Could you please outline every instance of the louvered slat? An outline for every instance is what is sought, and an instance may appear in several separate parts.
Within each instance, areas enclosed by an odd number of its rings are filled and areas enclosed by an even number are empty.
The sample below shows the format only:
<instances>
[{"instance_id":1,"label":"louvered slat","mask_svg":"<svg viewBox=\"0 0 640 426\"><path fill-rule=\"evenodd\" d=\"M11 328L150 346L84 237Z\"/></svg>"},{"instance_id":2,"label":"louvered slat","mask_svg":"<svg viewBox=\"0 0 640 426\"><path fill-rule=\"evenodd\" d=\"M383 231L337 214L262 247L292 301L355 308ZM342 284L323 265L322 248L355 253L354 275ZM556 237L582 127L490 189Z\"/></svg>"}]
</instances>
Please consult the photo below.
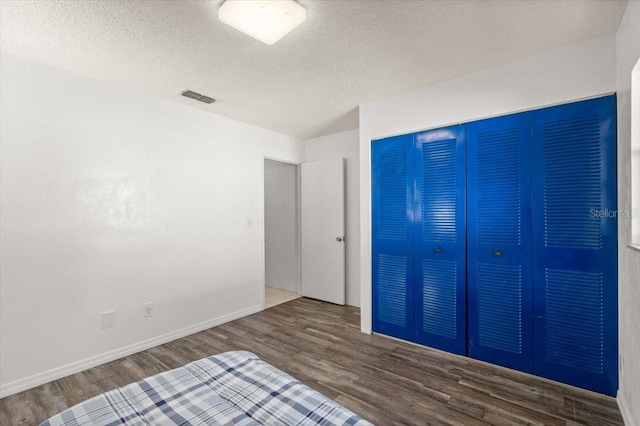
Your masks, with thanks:
<instances>
[{"instance_id":1,"label":"louvered slat","mask_svg":"<svg viewBox=\"0 0 640 426\"><path fill-rule=\"evenodd\" d=\"M600 375L604 368L604 311L603 274L567 270L545 269L546 295L546 316L545 320L546 334L545 335L547 360L563 365L580 368Z\"/></svg>"},{"instance_id":2,"label":"louvered slat","mask_svg":"<svg viewBox=\"0 0 640 426\"><path fill-rule=\"evenodd\" d=\"M595 114L590 117L584 117L568 120L545 123L543 130L544 156L544 193L545 243L548 247L599 248L603 245L600 229L600 218L590 212L602 210L601 186L602 182L602 165L600 125L599 117Z\"/></svg>"},{"instance_id":3,"label":"louvered slat","mask_svg":"<svg viewBox=\"0 0 640 426\"><path fill-rule=\"evenodd\" d=\"M407 203L406 178L407 174L408 148L405 144L392 148L380 155L379 159L376 165L377 169L379 198L376 206L378 213L377 236L382 239L398 240L403 241L407 239L407 213L406 209Z\"/></svg>"},{"instance_id":4,"label":"louvered slat","mask_svg":"<svg viewBox=\"0 0 640 426\"><path fill-rule=\"evenodd\" d=\"M456 139L449 139L422 144L422 164L429 166L424 167L420 189L423 206L422 211L422 235L423 241L445 241L456 242L458 238L457 234L456 217L457 188L458 144Z\"/></svg>"},{"instance_id":5,"label":"louvered slat","mask_svg":"<svg viewBox=\"0 0 640 426\"><path fill-rule=\"evenodd\" d=\"M458 326L456 312L458 303L456 286L457 272L457 265L455 261L428 259L423 259L421 272L422 294L422 331L453 339L457 339L457 330Z\"/></svg>"},{"instance_id":6,"label":"louvered slat","mask_svg":"<svg viewBox=\"0 0 640 426\"><path fill-rule=\"evenodd\" d=\"M520 244L522 239L522 208L521 177L522 173L520 128L509 128L493 132L486 131L478 134L477 141L472 148L476 150L477 162L476 189L478 193L476 211L473 219L477 221L475 236L477 243L508 244Z\"/></svg>"},{"instance_id":7,"label":"louvered slat","mask_svg":"<svg viewBox=\"0 0 640 426\"><path fill-rule=\"evenodd\" d=\"M522 354L523 341L522 294L522 266L516 265L476 264L476 275L478 306L478 344L487 347L516 354Z\"/></svg>"},{"instance_id":8,"label":"louvered slat","mask_svg":"<svg viewBox=\"0 0 640 426\"><path fill-rule=\"evenodd\" d=\"M403 327L407 327L407 288L406 284L407 268L407 260L406 256L396 256L381 254L378 257L378 299L377 303L378 313L378 317L381 321Z\"/></svg>"}]
</instances>

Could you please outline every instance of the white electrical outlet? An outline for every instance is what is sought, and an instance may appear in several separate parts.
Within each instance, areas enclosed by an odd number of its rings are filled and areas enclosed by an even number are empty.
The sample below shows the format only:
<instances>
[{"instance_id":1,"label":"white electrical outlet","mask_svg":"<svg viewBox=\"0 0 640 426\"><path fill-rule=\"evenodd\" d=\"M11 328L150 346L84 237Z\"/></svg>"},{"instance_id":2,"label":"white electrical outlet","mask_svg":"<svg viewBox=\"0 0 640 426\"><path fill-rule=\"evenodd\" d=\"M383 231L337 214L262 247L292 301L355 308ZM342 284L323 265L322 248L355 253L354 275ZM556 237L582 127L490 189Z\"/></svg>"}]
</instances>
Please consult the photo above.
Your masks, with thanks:
<instances>
[{"instance_id":1,"label":"white electrical outlet","mask_svg":"<svg viewBox=\"0 0 640 426\"><path fill-rule=\"evenodd\" d=\"M104 329L114 327L116 324L116 312L115 310L112 310L108 311L102 312L102 328Z\"/></svg>"},{"instance_id":2,"label":"white electrical outlet","mask_svg":"<svg viewBox=\"0 0 640 426\"><path fill-rule=\"evenodd\" d=\"M153 304L152 302L148 302L143 304L143 316L146 317L144 318L153 316Z\"/></svg>"}]
</instances>

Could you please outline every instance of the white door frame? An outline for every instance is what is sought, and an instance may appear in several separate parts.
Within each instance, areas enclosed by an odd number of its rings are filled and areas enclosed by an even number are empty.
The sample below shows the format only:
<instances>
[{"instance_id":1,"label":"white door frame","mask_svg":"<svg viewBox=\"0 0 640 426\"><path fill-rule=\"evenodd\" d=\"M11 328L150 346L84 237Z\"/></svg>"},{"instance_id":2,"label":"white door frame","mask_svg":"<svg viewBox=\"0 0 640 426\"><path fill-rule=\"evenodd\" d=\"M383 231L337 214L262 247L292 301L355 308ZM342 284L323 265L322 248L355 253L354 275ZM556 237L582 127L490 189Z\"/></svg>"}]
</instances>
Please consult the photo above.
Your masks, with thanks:
<instances>
[{"instance_id":1,"label":"white door frame","mask_svg":"<svg viewBox=\"0 0 640 426\"><path fill-rule=\"evenodd\" d=\"M260 193L260 216L259 221L261 240L261 268L260 293L262 309L265 308L266 265L265 216L265 160L275 161L296 166L296 249L295 247L296 255L297 285L297 294L301 294L301 283L302 279L301 272L301 205L300 178L300 167L302 163L268 156L264 156L260 166L261 170L261 181L262 187Z\"/></svg>"}]
</instances>

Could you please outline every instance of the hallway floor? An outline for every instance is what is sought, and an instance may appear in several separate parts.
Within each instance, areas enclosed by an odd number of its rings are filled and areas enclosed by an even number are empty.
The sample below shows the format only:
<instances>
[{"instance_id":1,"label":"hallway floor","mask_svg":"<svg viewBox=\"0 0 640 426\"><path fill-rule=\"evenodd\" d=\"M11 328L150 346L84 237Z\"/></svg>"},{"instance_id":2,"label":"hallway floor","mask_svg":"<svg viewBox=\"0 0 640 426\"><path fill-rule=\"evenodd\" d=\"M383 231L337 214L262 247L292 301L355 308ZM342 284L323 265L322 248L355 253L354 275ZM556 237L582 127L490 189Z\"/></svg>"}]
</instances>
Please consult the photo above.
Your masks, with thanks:
<instances>
[{"instance_id":1,"label":"hallway floor","mask_svg":"<svg viewBox=\"0 0 640 426\"><path fill-rule=\"evenodd\" d=\"M296 293L287 291L266 286L265 289L265 309L270 308L274 306L294 300L301 296Z\"/></svg>"}]
</instances>

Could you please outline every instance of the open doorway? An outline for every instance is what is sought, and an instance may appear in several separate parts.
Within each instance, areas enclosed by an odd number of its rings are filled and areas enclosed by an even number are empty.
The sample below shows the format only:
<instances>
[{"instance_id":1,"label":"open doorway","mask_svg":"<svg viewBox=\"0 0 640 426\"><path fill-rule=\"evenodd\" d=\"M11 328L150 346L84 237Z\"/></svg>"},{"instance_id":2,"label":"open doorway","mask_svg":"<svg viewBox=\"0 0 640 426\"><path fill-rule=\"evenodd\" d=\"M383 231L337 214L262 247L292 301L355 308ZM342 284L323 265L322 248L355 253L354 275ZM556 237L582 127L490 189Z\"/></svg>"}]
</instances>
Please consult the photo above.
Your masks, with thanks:
<instances>
[{"instance_id":1,"label":"open doorway","mask_svg":"<svg viewBox=\"0 0 640 426\"><path fill-rule=\"evenodd\" d=\"M265 255L265 309L300 297L300 284L301 280L300 263L300 210L299 165L268 159L264 159L265 201L264 205Z\"/></svg>"}]
</instances>

